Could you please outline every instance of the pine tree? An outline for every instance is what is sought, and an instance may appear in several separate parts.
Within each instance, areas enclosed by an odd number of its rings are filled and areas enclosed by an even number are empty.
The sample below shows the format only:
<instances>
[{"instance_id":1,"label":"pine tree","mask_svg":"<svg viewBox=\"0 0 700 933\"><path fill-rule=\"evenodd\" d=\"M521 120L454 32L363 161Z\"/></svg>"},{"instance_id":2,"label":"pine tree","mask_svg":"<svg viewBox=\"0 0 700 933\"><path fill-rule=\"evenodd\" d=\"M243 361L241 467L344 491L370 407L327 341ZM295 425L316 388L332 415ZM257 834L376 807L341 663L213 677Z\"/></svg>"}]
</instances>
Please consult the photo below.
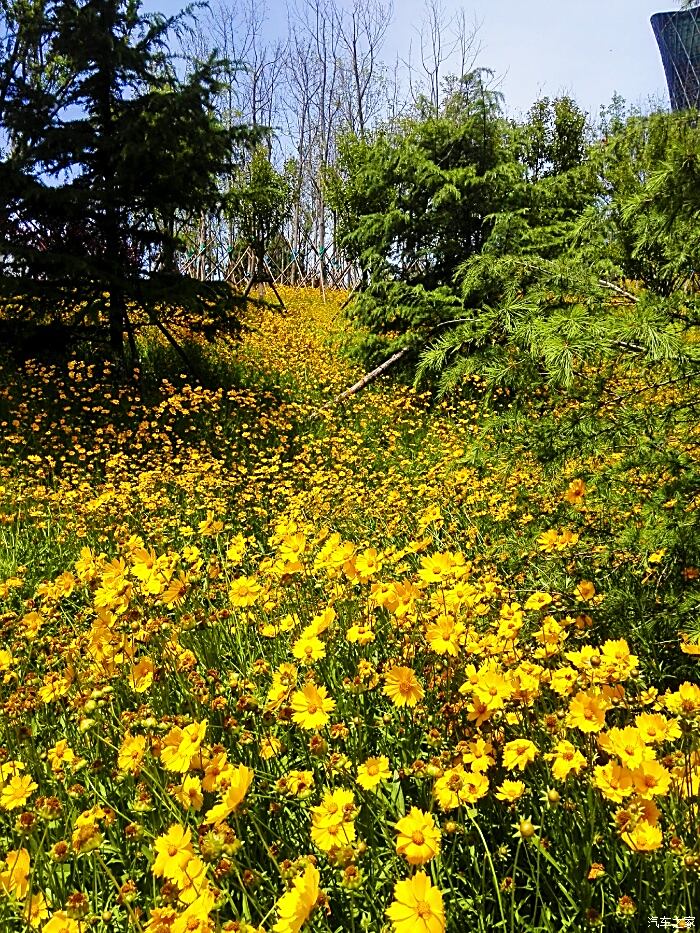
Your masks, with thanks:
<instances>
[{"instance_id":1,"label":"pine tree","mask_svg":"<svg viewBox=\"0 0 700 933\"><path fill-rule=\"evenodd\" d=\"M215 118L213 106L221 63L212 59L196 66L185 79L178 77L168 42L172 32L183 27L185 14L170 18L142 13L139 0L61 0L46 10L43 28L48 38L48 59L63 77L64 91L52 105L23 81L16 81L3 115L5 129L14 142L2 169L13 182L5 194L12 197L11 214L15 219L12 248L4 247L16 271L49 281L69 280L109 292L108 329L111 348L120 353L127 324L127 297L137 293L147 264L157 253L172 257L175 246L173 217L178 213L192 213L215 208L220 199L217 176L231 169L235 146L250 141L251 135L245 127L224 128Z\"/></svg>"}]
</instances>

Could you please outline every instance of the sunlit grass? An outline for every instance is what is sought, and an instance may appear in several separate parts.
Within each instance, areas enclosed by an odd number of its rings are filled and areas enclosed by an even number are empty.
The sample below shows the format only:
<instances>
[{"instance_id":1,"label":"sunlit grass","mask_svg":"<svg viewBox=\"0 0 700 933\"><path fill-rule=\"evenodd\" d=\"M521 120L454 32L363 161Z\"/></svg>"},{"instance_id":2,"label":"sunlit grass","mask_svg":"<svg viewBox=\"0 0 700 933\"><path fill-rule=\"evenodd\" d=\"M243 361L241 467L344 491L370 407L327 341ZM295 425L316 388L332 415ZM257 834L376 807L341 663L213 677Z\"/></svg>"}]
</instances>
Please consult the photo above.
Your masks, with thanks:
<instances>
[{"instance_id":1,"label":"sunlit grass","mask_svg":"<svg viewBox=\"0 0 700 933\"><path fill-rule=\"evenodd\" d=\"M8 363L0 372L0 670L3 717L0 723L0 929L67 933L224 931L373 931L646 929L649 916L691 917L699 896L698 804L700 691L692 645L681 652L679 600L700 575L695 567L674 564L653 536L658 516L647 505L658 478L627 473L619 457L571 459L547 470L526 446L513 450L502 422L468 395L446 404L384 379L340 406L325 404L360 375L332 347L343 325L339 298L289 290L289 314L251 308L242 343L185 338L193 374L165 343L142 346L142 372L132 381L78 359L56 367L29 363L21 379Z\"/></svg>"}]
</instances>

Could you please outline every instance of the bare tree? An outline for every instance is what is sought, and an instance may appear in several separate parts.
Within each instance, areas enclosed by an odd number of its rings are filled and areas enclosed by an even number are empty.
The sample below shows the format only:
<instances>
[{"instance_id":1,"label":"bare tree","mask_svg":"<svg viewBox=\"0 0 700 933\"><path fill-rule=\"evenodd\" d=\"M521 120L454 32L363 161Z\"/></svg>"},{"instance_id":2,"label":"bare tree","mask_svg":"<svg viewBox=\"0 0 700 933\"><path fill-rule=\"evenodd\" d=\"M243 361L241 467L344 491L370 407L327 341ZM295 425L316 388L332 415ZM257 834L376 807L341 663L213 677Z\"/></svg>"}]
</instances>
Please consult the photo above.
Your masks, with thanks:
<instances>
[{"instance_id":1,"label":"bare tree","mask_svg":"<svg viewBox=\"0 0 700 933\"><path fill-rule=\"evenodd\" d=\"M385 69L379 57L393 14L393 2L380 0L354 0L352 9L340 16L340 47L343 54L342 67L345 79L344 108L344 121L351 131L363 138L370 123L382 112L381 85Z\"/></svg>"},{"instance_id":2,"label":"bare tree","mask_svg":"<svg viewBox=\"0 0 700 933\"><path fill-rule=\"evenodd\" d=\"M480 26L476 22L468 24L463 7L450 16L446 11L443 0L427 0L424 18L418 29L419 63L415 66L412 59L412 49L409 49L408 69L410 94L415 105L428 106L432 113L439 113L447 67L459 77L472 71L480 51L477 39Z\"/></svg>"}]
</instances>

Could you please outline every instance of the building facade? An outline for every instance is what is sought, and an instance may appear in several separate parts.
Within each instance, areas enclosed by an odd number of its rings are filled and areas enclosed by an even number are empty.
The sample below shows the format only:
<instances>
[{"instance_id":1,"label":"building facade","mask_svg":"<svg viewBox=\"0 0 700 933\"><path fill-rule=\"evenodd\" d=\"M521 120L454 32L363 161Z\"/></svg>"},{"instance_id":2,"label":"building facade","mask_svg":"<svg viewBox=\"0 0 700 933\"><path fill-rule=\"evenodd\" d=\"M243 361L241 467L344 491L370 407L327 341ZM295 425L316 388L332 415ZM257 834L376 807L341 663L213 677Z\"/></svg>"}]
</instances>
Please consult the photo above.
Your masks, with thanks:
<instances>
[{"instance_id":1,"label":"building facade","mask_svg":"<svg viewBox=\"0 0 700 933\"><path fill-rule=\"evenodd\" d=\"M677 110L692 108L700 109L700 6L683 10L658 13L651 16L651 23L659 48L666 76L672 109Z\"/></svg>"}]
</instances>

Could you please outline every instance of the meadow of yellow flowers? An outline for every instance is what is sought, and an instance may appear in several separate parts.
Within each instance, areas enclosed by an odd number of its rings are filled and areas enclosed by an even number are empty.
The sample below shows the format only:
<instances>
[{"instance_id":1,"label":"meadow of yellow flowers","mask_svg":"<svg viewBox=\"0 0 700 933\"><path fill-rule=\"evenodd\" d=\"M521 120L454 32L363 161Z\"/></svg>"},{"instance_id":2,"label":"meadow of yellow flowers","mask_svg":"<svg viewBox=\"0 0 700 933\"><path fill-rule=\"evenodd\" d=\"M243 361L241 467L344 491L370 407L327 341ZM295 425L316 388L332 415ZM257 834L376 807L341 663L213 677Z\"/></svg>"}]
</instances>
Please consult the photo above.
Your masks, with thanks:
<instances>
[{"instance_id":1,"label":"meadow of yellow flowers","mask_svg":"<svg viewBox=\"0 0 700 933\"><path fill-rule=\"evenodd\" d=\"M652 591L662 585L663 554L615 537L656 480L578 459L548 473L524 448L507 460L492 422L470 398L440 404L402 384L382 381L338 406L325 404L359 376L334 350L342 298L288 290L288 313L251 309L241 344L192 345L209 376L197 384L172 365L162 381L146 374L167 368L167 347L150 343L141 379L128 383L102 363L25 364L21 380L8 362L0 374L0 930L51 933L217 933L538 931L644 929L662 917L679 930L700 923L700 694L695 646L687 644L674 680L654 678L656 658L680 645L651 643L633 606L620 610L619 579L626 573Z\"/></svg>"}]
</instances>

